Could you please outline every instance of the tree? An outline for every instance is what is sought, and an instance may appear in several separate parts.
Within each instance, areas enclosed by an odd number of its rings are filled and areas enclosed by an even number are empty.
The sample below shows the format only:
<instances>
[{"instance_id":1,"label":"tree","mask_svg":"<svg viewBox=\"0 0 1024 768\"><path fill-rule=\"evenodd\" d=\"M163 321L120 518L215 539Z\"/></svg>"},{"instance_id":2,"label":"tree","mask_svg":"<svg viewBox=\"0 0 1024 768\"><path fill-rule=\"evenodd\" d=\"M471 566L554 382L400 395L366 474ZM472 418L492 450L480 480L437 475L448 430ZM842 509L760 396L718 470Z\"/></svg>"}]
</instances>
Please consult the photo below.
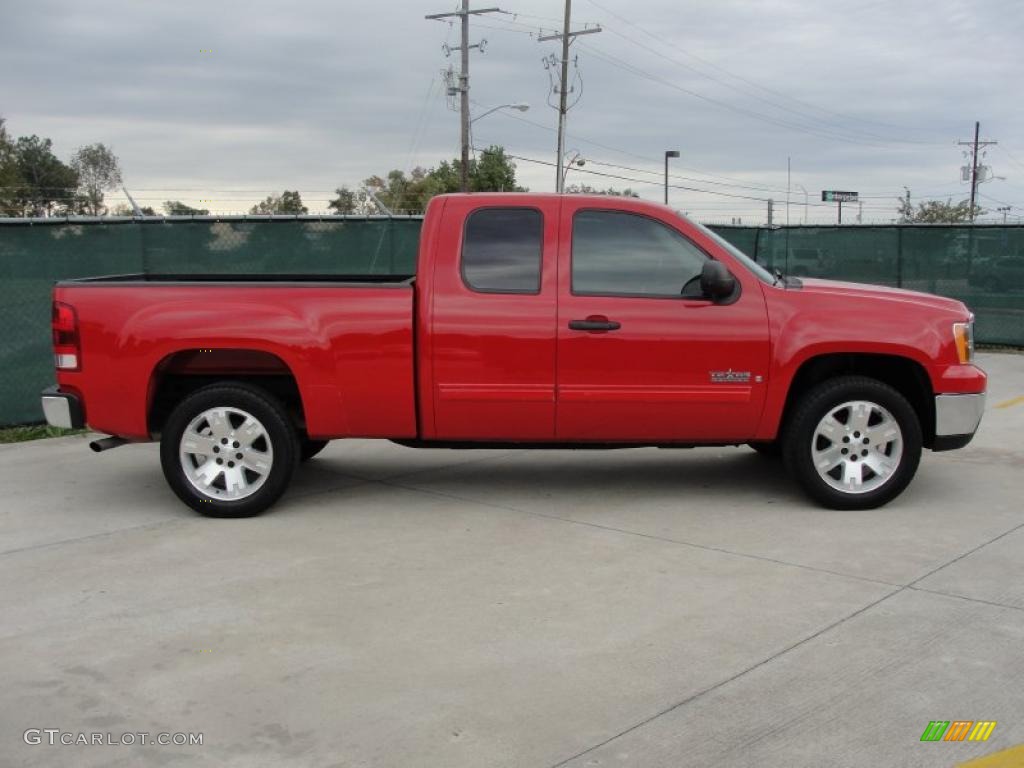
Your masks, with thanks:
<instances>
[{"instance_id":1,"label":"tree","mask_svg":"<svg viewBox=\"0 0 1024 768\"><path fill-rule=\"evenodd\" d=\"M271 195L250 209L250 214L308 214L308 208L302 204L301 197L299 191L285 191L279 196Z\"/></svg>"},{"instance_id":2,"label":"tree","mask_svg":"<svg viewBox=\"0 0 1024 768\"><path fill-rule=\"evenodd\" d=\"M408 176L401 170L392 170L386 177L372 176L363 182L366 187L373 190L377 199L393 213L422 213L432 196L459 191L461 164L459 159L442 161L437 167L428 170L421 167L414 168ZM470 190L476 192L494 191L521 192L526 190L516 184L515 165L505 154L503 147L492 146L481 151L479 157L470 162L469 172Z\"/></svg>"},{"instance_id":3,"label":"tree","mask_svg":"<svg viewBox=\"0 0 1024 768\"><path fill-rule=\"evenodd\" d=\"M52 152L52 141L33 135L28 137L20 137L14 145L15 161L21 186L15 193L12 198L19 215L37 216L59 211L73 211L76 207L76 190L78 186L78 172L60 161Z\"/></svg>"},{"instance_id":4,"label":"tree","mask_svg":"<svg viewBox=\"0 0 1024 768\"><path fill-rule=\"evenodd\" d=\"M494 145L481 151L479 158L471 162L470 169L471 190L481 192L491 191L496 192L520 192L525 190L516 184L515 173L516 165L507 158L503 147Z\"/></svg>"},{"instance_id":5,"label":"tree","mask_svg":"<svg viewBox=\"0 0 1024 768\"><path fill-rule=\"evenodd\" d=\"M16 194L22 181L18 168L16 149L14 142L10 140L6 130L4 118L0 117L0 216L21 216L21 208L16 199Z\"/></svg>"},{"instance_id":6,"label":"tree","mask_svg":"<svg viewBox=\"0 0 1024 768\"><path fill-rule=\"evenodd\" d=\"M78 188L81 210L87 214L96 216L104 214L104 191L114 188L123 181L117 158L102 142L78 148L71 161L71 166L78 175Z\"/></svg>"},{"instance_id":7,"label":"tree","mask_svg":"<svg viewBox=\"0 0 1024 768\"><path fill-rule=\"evenodd\" d=\"M119 203L109 211L110 215L125 217L123 216L133 217L136 215L133 207L126 203ZM141 206L139 209L141 216L156 216L154 209L148 206Z\"/></svg>"},{"instance_id":8,"label":"tree","mask_svg":"<svg viewBox=\"0 0 1024 768\"><path fill-rule=\"evenodd\" d=\"M206 215L210 214L208 209L193 208L180 201L165 201L162 206L167 215L172 216Z\"/></svg>"},{"instance_id":9,"label":"tree","mask_svg":"<svg viewBox=\"0 0 1024 768\"><path fill-rule=\"evenodd\" d=\"M566 188L566 192L577 194L589 194L615 196L635 198L639 198L639 194L629 188L620 190L610 187L604 190L598 189L585 184L574 184Z\"/></svg>"},{"instance_id":10,"label":"tree","mask_svg":"<svg viewBox=\"0 0 1024 768\"><path fill-rule=\"evenodd\" d=\"M328 202L328 208L333 210L338 214L355 214L358 208L358 203L356 194L346 186L342 186L336 189L337 198Z\"/></svg>"},{"instance_id":11,"label":"tree","mask_svg":"<svg viewBox=\"0 0 1024 768\"><path fill-rule=\"evenodd\" d=\"M422 213L428 200L433 195L427 188L428 171L421 167L415 167L408 177L400 170L391 170L386 177L373 176L364 180L363 185L372 191L378 201L392 213Z\"/></svg>"},{"instance_id":12,"label":"tree","mask_svg":"<svg viewBox=\"0 0 1024 768\"><path fill-rule=\"evenodd\" d=\"M899 202L898 210L901 223L919 223L924 224L947 223L970 223L975 217L985 214L984 210L978 205L974 206L973 217L969 200L963 200L954 205L950 198L945 202L934 200L922 202L915 208L906 198L898 198Z\"/></svg>"}]
</instances>

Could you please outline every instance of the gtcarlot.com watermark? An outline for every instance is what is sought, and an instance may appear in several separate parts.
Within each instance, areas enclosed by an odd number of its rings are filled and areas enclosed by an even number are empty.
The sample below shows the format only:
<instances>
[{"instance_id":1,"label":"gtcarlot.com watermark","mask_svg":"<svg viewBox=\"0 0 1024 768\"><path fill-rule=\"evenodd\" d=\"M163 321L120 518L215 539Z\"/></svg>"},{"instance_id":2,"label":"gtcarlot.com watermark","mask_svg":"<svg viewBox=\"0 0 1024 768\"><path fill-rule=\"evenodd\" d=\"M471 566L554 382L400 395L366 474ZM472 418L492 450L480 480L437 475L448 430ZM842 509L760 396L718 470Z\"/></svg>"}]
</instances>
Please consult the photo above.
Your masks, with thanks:
<instances>
[{"instance_id":1,"label":"gtcarlot.com watermark","mask_svg":"<svg viewBox=\"0 0 1024 768\"><path fill-rule=\"evenodd\" d=\"M202 746L204 733L188 732L124 732L120 733L106 732L74 732L53 728L29 728L24 731L23 740L27 745L72 746L124 746L147 745L172 746Z\"/></svg>"}]
</instances>

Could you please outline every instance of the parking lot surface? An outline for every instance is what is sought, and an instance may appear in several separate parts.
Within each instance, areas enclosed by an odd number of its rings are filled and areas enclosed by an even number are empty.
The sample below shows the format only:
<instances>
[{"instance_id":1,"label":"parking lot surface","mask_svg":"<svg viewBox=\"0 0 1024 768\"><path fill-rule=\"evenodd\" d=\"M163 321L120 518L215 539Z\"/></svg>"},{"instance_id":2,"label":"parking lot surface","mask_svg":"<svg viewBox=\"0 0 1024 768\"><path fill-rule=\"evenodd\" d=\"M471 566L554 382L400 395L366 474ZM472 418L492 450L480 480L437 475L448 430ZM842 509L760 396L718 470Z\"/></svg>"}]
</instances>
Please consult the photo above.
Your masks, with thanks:
<instances>
[{"instance_id":1,"label":"parking lot surface","mask_svg":"<svg viewBox=\"0 0 1024 768\"><path fill-rule=\"evenodd\" d=\"M553 451L418 451L383 442L337 441L299 471L287 496L265 516L246 520L206 520L180 504L163 482L155 445L129 446L96 456L81 436L0 447L0 764L34 766L538 766L950 766L1024 741L1024 355L981 354L991 378L987 411L975 443L960 452L925 454L916 480L900 498L881 510L836 513L810 504L775 463L744 447L687 450ZM62 734L203 733L202 746L25 744L26 729L58 729ZM931 720L990 720L998 723L985 743L920 742Z\"/></svg>"}]
</instances>

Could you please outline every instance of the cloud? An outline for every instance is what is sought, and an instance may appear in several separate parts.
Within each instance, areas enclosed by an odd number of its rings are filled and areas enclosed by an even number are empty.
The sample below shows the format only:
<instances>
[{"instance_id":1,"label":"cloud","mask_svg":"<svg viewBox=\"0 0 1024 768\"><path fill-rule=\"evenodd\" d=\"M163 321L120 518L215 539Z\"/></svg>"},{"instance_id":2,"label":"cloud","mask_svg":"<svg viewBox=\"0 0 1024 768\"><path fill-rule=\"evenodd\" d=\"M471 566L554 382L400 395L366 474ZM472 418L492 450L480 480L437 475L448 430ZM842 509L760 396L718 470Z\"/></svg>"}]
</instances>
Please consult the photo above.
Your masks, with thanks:
<instances>
[{"instance_id":1,"label":"cloud","mask_svg":"<svg viewBox=\"0 0 1024 768\"><path fill-rule=\"evenodd\" d=\"M673 190L673 202L705 219L763 218L766 198L785 199L787 157L792 159L793 181L806 188L813 203L822 188L856 189L867 195L865 219L892 218L892 200L908 184L917 196L963 197L956 138L967 138L975 120L1024 160L1024 106L1016 96L1024 22L1014 1L911 0L849 4L735 0L681 4L663 1L577 0L573 17L579 22L601 22L604 32L579 38L572 48L582 79L582 96L569 115L569 140L590 162L569 179L598 186L627 186L658 200L662 151L681 150L672 172L705 182L675 181L757 200ZM294 5L265 2L92 3L82 6L43 0L6 15L0 38L0 63L7 73L0 108L12 133L49 135L64 157L80 145L100 140L114 147L137 200L155 206L168 197L217 200L215 211L242 210L272 191L300 188L311 209L323 209L333 187L392 169L434 164L457 153L458 116L446 108L440 71L458 60L444 58L442 43L457 44L457 28L422 18L454 4L423 0L372 4L311 2ZM548 107L550 81L540 61L558 45L537 42L528 31L557 26L560 2L515 0L517 16L492 14L474 17L472 39L488 38L486 53L473 53L471 89L475 112L513 100L532 104L527 114L496 112L474 124L477 144L501 143L514 155L551 162L555 153L555 111ZM986 160L1006 179L982 187L989 196L1024 206L1024 168L994 149ZM538 192L552 189L554 172L549 166L519 161L519 178ZM825 221L833 211L821 206L810 213ZM627 177L629 181L587 174L587 170Z\"/></svg>"}]
</instances>

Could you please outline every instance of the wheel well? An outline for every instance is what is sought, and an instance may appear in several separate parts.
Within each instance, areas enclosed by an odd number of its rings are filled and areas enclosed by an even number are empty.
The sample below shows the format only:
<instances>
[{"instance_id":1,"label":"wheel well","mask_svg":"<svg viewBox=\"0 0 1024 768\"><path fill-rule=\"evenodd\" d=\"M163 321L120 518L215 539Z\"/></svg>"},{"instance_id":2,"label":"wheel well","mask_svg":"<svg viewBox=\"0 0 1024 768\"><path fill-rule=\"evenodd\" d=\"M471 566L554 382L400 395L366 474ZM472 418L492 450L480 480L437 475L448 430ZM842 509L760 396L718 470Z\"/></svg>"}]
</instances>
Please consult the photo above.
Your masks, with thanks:
<instances>
[{"instance_id":1,"label":"wheel well","mask_svg":"<svg viewBox=\"0 0 1024 768\"><path fill-rule=\"evenodd\" d=\"M791 410L804 394L823 381L842 375L862 375L884 382L901 393L914 408L921 425L924 447L930 448L934 442L935 428L934 395L926 370L919 363L908 358L881 354L843 353L818 356L805 361L798 370L790 386L780 425L785 424Z\"/></svg>"},{"instance_id":2,"label":"wheel well","mask_svg":"<svg viewBox=\"0 0 1024 768\"><path fill-rule=\"evenodd\" d=\"M181 350L163 359L155 368L150 381L147 414L148 428L151 435L158 435L171 412L184 399L194 392L208 385L229 382L244 382L263 389L281 401L299 430L305 430L305 418L301 396L296 379L285 362L274 354L258 350L205 348Z\"/></svg>"}]
</instances>

